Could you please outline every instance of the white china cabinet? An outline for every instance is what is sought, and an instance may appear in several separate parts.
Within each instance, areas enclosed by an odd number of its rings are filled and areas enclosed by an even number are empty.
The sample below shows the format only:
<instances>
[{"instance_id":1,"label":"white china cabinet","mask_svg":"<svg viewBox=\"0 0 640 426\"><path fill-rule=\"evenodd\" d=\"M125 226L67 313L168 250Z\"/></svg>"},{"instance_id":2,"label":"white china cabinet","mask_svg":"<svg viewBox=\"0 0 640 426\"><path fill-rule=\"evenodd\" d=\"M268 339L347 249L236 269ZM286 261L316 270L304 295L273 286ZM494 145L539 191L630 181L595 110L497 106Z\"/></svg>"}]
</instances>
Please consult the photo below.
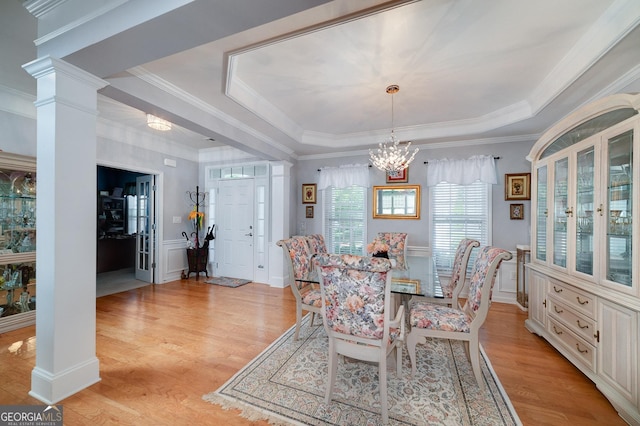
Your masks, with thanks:
<instances>
[{"instance_id":1,"label":"white china cabinet","mask_svg":"<svg viewBox=\"0 0 640 426\"><path fill-rule=\"evenodd\" d=\"M36 246L36 163L35 158L0 152L0 333L35 324L36 286L35 274Z\"/></svg>"},{"instance_id":2,"label":"white china cabinet","mask_svg":"<svg viewBox=\"0 0 640 426\"><path fill-rule=\"evenodd\" d=\"M640 424L639 376L640 372L638 350L640 311L639 271L640 263L640 222L638 218L640 194L640 161L640 95L619 94L601 100L581 108L548 130L533 147L528 158L532 163L532 229L531 262L527 265L530 285L528 329L544 338L593 381L626 421L632 424Z\"/></svg>"}]
</instances>

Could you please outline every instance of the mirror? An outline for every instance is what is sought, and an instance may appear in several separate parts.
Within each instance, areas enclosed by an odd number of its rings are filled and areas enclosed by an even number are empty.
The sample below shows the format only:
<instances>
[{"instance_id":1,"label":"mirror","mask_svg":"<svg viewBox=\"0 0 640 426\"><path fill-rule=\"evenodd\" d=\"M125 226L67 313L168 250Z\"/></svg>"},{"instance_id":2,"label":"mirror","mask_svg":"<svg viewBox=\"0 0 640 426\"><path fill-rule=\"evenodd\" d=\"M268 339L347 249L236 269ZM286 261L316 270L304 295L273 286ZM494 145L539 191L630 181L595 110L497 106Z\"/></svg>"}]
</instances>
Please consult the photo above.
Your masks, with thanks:
<instances>
[{"instance_id":1,"label":"mirror","mask_svg":"<svg viewBox=\"0 0 640 426\"><path fill-rule=\"evenodd\" d=\"M405 185L401 186L373 186L373 218L386 219L420 219L420 185Z\"/></svg>"}]
</instances>

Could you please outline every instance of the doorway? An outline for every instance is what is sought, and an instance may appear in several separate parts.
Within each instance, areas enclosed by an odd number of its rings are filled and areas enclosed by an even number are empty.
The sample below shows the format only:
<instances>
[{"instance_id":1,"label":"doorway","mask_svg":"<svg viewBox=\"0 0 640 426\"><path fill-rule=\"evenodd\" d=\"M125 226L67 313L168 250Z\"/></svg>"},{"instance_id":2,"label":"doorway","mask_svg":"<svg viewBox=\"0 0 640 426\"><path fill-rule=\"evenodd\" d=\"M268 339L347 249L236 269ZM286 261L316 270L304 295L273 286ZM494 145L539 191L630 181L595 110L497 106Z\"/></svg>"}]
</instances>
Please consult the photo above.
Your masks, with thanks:
<instances>
[{"instance_id":1,"label":"doorway","mask_svg":"<svg viewBox=\"0 0 640 426\"><path fill-rule=\"evenodd\" d=\"M254 224L254 179L235 179L231 180L220 180L219 185L219 196L216 208L219 221L217 229L216 243L217 267L218 275L242 279L254 280L254 239L255 235Z\"/></svg>"},{"instance_id":2,"label":"doorway","mask_svg":"<svg viewBox=\"0 0 640 426\"><path fill-rule=\"evenodd\" d=\"M96 297L120 292L148 285L154 282L153 271L153 261L147 262L154 257L153 250L149 253L148 248L155 246L154 238L148 239L147 230L153 227L148 225L155 222L155 211L146 211L146 219L143 224L144 241L142 245L137 240L141 235L138 214L141 197L145 201L144 206L154 206L146 193L143 197L138 196L137 179L151 179L155 176L132 171L102 166L97 166L98 219L97 225L96 278ZM136 274L140 246L146 249L145 264L146 274Z\"/></svg>"}]
</instances>

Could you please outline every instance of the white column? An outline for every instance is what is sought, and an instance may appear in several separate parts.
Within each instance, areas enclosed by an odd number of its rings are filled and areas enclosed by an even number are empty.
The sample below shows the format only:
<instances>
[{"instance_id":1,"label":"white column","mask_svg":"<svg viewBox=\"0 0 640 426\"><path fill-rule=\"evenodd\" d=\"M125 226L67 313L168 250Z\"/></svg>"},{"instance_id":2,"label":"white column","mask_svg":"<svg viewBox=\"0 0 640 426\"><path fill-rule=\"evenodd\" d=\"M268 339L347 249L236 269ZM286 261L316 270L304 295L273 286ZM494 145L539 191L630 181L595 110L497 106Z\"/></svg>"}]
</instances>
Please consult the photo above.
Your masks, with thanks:
<instances>
[{"instance_id":1,"label":"white column","mask_svg":"<svg viewBox=\"0 0 640 426\"><path fill-rule=\"evenodd\" d=\"M108 83L61 60L46 56L24 65L24 69L37 79L37 209L37 243L36 266L37 273L36 364L33 370L30 395L48 404L53 404L99 381L99 362L96 356L96 188L96 136L97 90Z\"/></svg>"},{"instance_id":2,"label":"white column","mask_svg":"<svg viewBox=\"0 0 640 426\"><path fill-rule=\"evenodd\" d=\"M284 276L285 272L283 255L282 249L275 244L281 239L289 238L290 232L291 186L291 180L290 171L293 164L286 162L278 162L271 165L271 218L270 222L271 226L271 241L269 244L269 285L276 287L284 287L285 283Z\"/></svg>"}]
</instances>

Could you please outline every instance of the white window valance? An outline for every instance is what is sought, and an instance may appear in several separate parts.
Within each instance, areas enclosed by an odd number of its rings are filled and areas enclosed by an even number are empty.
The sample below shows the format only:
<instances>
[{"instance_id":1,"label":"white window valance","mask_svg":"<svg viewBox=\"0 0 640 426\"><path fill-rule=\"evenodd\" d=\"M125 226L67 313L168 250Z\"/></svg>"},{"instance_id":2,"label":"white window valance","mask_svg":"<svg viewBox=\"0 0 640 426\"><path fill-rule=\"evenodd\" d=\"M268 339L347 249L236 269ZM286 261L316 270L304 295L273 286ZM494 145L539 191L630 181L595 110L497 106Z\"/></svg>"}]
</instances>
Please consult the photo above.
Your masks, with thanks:
<instances>
[{"instance_id":1,"label":"white window valance","mask_svg":"<svg viewBox=\"0 0 640 426\"><path fill-rule=\"evenodd\" d=\"M479 181L490 184L497 184L497 173L495 165L495 160L493 156L474 156L467 159L457 160L450 159L430 160L427 165L427 186L434 186L442 182L461 185L469 185L476 181Z\"/></svg>"},{"instance_id":2,"label":"white window valance","mask_svg":"<svg viewBox=\"0 0 640 426\"><path fill-rule=\"evenodd\" d=\"M347 188L353 185L365 187L370 187L369 168L368 164L353 164L349 165L344 165L337 167L329 167L321 168L319 177L318 190L322 190L332 186L335 188Z\"/></svg>"}]
</instances>

